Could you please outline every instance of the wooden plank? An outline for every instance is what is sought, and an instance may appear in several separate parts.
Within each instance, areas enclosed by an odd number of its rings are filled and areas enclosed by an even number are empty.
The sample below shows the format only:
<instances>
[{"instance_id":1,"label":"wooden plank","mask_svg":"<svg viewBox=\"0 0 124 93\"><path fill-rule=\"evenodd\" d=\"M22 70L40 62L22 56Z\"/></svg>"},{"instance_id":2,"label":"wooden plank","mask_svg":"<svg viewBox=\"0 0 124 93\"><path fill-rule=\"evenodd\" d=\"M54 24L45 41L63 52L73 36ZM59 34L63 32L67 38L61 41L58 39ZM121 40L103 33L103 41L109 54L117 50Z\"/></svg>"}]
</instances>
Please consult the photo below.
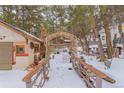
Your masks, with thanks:
<instances>
[{"instance_id":1,"label":"wooden plank","mask_svg":"<svg viewBox=\"0 0 124 93\"><path fill-rule=\"evenodd\" d=\"M82 77L85 82L89 88L95 88L95 86L91 84L83 74L77 69L75 69L79 76Z\"/></svg>"},{"instance_id":2,"label":"wooden plank","mask_svg":"<svg viewBox=\"0 0 124 93\"><path fill-rule=\"evenodd\" d=\"M97 76L96 79L96 87L98 88L102 88L102 79L101 78Z\"/></svg>"}]
</instances>

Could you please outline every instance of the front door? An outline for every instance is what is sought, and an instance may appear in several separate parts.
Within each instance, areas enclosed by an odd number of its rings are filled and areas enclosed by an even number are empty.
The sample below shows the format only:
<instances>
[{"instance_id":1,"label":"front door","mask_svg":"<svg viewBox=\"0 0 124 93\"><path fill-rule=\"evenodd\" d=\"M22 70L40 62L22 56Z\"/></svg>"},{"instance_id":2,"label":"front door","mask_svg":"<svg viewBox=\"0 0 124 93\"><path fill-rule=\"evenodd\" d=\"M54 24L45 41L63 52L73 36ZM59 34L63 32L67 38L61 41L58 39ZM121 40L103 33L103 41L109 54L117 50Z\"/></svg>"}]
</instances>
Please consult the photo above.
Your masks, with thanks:
<instances>
[{"instance_id":1,"label":"front door","mask_svg":"<svg viewBox=\"0 0 124 93\"><path fill-rule=\"evenodd\" d=\"M12 64L13 50L13 43L11 42L0 42L0 70L8 70L12 69Z\"/></svg>"}]
</instances>

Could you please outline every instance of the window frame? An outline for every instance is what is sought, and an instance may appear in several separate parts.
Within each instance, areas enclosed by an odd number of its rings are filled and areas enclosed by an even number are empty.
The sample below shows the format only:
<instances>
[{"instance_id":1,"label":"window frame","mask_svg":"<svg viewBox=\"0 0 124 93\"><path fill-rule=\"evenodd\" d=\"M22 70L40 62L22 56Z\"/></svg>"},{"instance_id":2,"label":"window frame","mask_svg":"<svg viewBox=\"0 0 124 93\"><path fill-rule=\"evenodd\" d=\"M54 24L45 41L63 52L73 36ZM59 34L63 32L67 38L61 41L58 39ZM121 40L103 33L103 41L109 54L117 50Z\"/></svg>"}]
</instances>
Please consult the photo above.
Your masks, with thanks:
<instances>
[{"instance_id":1,"label":"window frame","mask_svg":"<svg viewBox=\"0 0 124 93\"><path fill-rule=\"evenodd\" d=\"M28 54L26 54L25 47L25 45L16 45L16 56L28 56ZM23 53L19 52L19 48L23 48Z\"/></svg>"}]
</instances>

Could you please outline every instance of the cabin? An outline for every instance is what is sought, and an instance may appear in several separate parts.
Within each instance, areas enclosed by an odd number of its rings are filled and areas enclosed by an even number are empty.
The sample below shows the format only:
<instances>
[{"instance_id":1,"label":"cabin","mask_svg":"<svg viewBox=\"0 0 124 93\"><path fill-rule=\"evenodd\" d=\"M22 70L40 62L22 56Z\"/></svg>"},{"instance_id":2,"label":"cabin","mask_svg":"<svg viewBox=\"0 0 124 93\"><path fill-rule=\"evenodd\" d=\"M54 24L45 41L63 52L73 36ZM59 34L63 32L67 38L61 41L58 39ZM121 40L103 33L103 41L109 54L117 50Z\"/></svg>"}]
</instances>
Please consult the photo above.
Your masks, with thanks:
<instances>
[{"instance_id":1,"label":"cabin","mask_svg":"<svg viewBox=\"0 0 124 93\"><path fill-rule=\"evenodd\" d=\"M36 57L42 57L41 52L40 54L40 50L44 48L41 48L41 45L43 46L43 41L40 39L30 34L23 30L9 24L1 20L0 21L0 70L5 70L20 69L25 70L28 66L34 62L35 58ZM40 61L41 58L39 58Z\"/></svg>"}]
</instances>

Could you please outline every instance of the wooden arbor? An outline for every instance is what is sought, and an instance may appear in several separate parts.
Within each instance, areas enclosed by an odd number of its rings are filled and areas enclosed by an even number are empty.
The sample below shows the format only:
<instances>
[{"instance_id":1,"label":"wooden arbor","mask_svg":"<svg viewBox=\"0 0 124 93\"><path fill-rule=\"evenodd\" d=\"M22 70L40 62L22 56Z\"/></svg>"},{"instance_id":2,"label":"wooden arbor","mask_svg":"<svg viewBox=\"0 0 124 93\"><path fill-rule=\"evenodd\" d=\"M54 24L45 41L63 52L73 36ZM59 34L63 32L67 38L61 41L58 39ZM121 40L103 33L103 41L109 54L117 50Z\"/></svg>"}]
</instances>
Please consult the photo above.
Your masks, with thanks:
<instances>
[{"instance_id":1,"label":"wooden arbor","mask_svg":"<svg viewBox=\"0 0 124 93\"><path fill-rule=\"evenodd\" d=\"M71 42L70 46L71 50L73 50L74 52L77 42L77 37L74 35L70 33L61 31L59 31L57 32L52 34L46 37L45 41L46 49L46 53L48 56L50 42L52 40L55 38L63 36L63 37L68 38Z\"/></svg>"}]
</instances>

